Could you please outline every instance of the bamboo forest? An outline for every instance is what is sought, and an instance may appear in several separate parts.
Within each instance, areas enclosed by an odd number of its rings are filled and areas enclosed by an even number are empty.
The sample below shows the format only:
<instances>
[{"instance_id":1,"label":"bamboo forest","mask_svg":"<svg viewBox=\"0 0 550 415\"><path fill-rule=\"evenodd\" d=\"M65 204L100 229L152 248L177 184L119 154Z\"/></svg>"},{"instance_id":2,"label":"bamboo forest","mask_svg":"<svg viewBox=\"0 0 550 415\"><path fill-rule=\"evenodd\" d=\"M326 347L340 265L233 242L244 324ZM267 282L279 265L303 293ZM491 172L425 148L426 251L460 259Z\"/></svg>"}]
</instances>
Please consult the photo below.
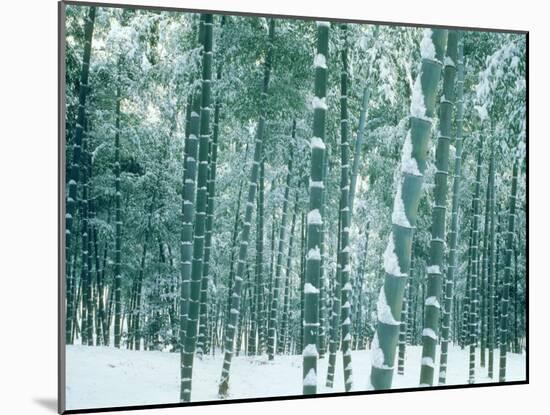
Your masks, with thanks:
<instances>
[{"instance_id":1,"label":"bamboo forest","mask_svg":"<svg viewBox=\"0 0 550 415\"><path fill-rule=\"evenodd\" d=\"M64 5L64 148L64 280L65 392L67 409L75 409L239 399L526 381L527 351L526 78L527 42L526 33L383 24L332 22L313 19L74 5Z\"/></svg>"}]
</instances>

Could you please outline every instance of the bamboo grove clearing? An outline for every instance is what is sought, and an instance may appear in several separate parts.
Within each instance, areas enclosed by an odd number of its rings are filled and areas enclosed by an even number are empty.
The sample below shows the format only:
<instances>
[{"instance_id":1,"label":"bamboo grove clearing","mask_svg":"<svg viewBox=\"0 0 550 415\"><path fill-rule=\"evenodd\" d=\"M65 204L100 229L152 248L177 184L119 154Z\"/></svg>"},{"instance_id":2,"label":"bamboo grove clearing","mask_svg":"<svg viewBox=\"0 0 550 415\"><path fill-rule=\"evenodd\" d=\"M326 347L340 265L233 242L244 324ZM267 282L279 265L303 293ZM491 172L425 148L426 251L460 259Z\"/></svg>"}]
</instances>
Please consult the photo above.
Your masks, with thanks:
<instances>
[{"instance_id":1,"label":"bamboo grove clearing","mask_svg":"<svg viewBox=\"0 0 550 415\"><path fill-rule=\"evenodd\" d=\"M130 350L155 359L164 353L177 371L177 397L173 392L165 403L201 400L205 392L195 386L215 382L208 394L221 399L250 397L232 392L244 361L301 366L300 387L283 394L314 394L332 390L337 377L346 391L404 387L400 377L419 368L412 386L446 385L448 372L461 368L468 373L467 383L516 379L506 368L520 367L525 358L526 294L526 38L523 34L321 22L303 20L77 6L66 6L66 341L68 354L98 358L105 347Z\"/></svg>"}]
</instances>

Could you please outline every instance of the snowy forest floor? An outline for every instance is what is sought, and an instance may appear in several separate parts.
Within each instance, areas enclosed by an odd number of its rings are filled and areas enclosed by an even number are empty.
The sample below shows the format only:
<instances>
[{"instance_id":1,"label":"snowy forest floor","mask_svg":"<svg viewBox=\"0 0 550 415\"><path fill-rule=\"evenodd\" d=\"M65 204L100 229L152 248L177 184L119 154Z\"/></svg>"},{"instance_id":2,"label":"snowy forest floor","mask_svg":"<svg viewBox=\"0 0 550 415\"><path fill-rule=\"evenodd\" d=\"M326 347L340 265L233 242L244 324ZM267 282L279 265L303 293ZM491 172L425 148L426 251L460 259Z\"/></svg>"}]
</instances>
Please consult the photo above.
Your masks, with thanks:
<instances>
[{"instance_id":1,"label":"snowy forest floor","mask_svg":"<svg viewBox=\"0 0 550 415\"><path fill-rule=\"evenodd\" d=\"M79 409L118 406L176 403L179 397L179 354L153 351L133 351L108 347L91 347L75 345L66 347L66 385L67 409ZM268 361L267 356L247 357L242 355L234 358L232 363L229 399L254 398L302 394L302 355L276 356L274 361ZM217 386L224 356L218 352L214 355L205 356L202 361L195 357L192 400L197 401L217 400ZM421 346L407 346L405 375L395 375L393 384L395 388L417 387L419 382ZM452 345L449 352L449 364L447 372L447 384L468 384L468 351ZM370 351L361 350L352 352L354 384L353 391L365 390L370 372ZM344 386L341 353L338 353L334 389L325 387L328 357L319 360L319 393L344 392ZM507 381L525 380L525 354L507 354ZM487 369L479 367L479 348L477 354L476 383L496 382L498 378L498 350L493 353L497 379L487 378Z\"/></svg>"}]
</instances>

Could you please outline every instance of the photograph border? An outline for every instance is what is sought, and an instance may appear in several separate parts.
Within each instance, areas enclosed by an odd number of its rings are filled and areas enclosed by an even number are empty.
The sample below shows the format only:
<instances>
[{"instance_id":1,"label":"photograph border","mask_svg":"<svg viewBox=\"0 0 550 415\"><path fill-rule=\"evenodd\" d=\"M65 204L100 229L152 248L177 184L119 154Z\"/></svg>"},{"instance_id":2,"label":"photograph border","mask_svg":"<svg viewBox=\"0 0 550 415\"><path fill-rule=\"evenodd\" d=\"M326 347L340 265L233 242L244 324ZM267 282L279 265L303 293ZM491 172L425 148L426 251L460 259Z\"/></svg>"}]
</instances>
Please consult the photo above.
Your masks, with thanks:
<instances>
[{"instance_id":1,"label":"photograph border","mask_svg":"<svg viewBox=\"0 0 550 415\"><path fill-rule=\"evenodd\" d=\"M339 18L330 17L293 15L192 8L119 3L60 0L58 4L58 165L58 337L58 413L63 414L89 413L131 410L157 409L258 402L370 395L409 392L427 392L443 390L477 388L499 386L528 385L529 381L529 34L529 30L511 30L507 29L415 23ZM65 274L65 162L65 94L66 90L65 77L65 7L69 5L91 7L104 7L190 13L209 13L221 15L249 17L264 17L312 21L321 20L357 24L369 24L424 28L435 28L502 33L525 35L526 40L525 57L526 104L525 167L526 198L525 203L526 232L525 297L525 363L526 367L525 380L514 381L452 385L436 385L429 387L418 387L342 392L321 393L313 395L289 395L252 398L221 399L206 401L101 407L81 409L65 409L66 370L65 341L65 308L64 304L66 291Z\"/></svg>"}]
</instances>

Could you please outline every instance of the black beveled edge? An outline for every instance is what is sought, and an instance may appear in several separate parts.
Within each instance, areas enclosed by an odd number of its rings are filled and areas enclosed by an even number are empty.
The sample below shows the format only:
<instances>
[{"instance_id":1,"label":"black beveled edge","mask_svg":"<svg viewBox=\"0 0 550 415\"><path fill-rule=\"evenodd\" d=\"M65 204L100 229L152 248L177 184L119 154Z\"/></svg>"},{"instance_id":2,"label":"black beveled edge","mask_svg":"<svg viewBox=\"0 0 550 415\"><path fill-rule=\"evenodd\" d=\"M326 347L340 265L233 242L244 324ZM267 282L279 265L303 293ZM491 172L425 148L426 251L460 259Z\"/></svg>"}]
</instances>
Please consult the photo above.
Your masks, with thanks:
<instances>
[{"instance_id":1,"label":"black beveled edge","mask_svg":"<svg viewBox=\"0 0 550 415\"><path fill-rule=\"evenodd\" d=\"M135 5L124 3L92 2L86 2L71 0L63 0L60 2L68 5L87 6L150 10L174 12L203 13L208 13L246 17L264 17L288 19L317 20L348 23L384 25L425 28L436 28L475 31L492 32L522 34L528 34L528 30L507 29L479 27L460 26L418 23L413 23L389 21L379 21L362 19L338 18L323 16L312 16L277 14L254 12L249 12L193 8L166 6Z\"/></svg>"}]
</instances>

